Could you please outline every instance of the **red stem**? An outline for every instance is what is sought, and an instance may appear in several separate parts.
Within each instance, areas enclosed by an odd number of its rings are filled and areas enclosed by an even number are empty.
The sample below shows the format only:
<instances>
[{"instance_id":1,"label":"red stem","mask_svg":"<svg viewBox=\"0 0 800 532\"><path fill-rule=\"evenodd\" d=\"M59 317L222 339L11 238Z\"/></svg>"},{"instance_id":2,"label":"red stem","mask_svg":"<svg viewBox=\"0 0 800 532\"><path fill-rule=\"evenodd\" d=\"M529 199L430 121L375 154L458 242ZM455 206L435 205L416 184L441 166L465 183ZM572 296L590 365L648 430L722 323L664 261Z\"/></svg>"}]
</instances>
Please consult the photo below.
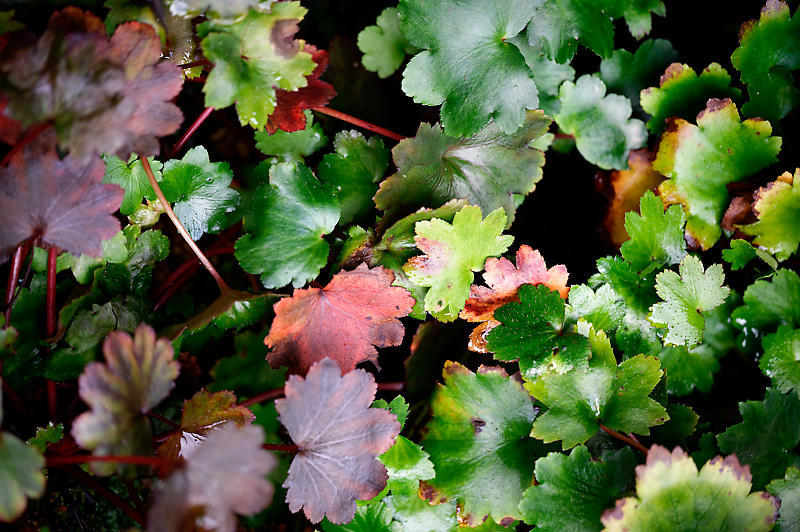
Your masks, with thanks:
<instances>
[{"instance_id":1,"label":"red stem","mask_svg":"<svg viewBox=\"0 0 800 532\"><path fill-rule=\"evenodd\" d=\"M392 131L365 121L339 111L326 107L315 107L313 110L321 113L341 120L359 127L384 136L397 141L403 141L406 137Z\"/></svg>"},{"instance_id":2,"label":"red stem","mask_svg":"<svg viewBox=\"0 0 800 532\"><path fill-rule=\"evenodd\" d=\"M238 406L248 407L262 402L278 398L284 396L284 389L282 386L281 388L270 390L254 396L242 402L238 403Z\"/></svg>"},{"instance_id":3,"label":"red stem","mask_svg":"<svg viewBox=\"0 0 800 532\"><path fill-rule=\"evenodd\" d=\"M177 66L182 69L187 69L192 68L198 66L207 66L211 64L210 62L204 59L200 60L199 60L179 65Z\"/></svg>"},{"instance_id":4,"label":"red stem","mask_svg":"<svg viewBox=\"0 0 800 532\"><path fill-rule=\"evenodd\" d=\"M200 262L194 256L182 264L171 273L168 277L158 288L155 293L159 298L186 273L191 271L192 273L201 266ZM223 246L225 247L211 248L205 251L205 256L210 257L220 255L234 253L234 246ZM159 301L155 306L159 306L164 303ZM184 280L179 284L183 284Z\"/></svg>"},{"instance_id":5,"label":"red stem","mask_svg":"<svg viewBox=\"0 0 800 532\"><path fill-rule=\"evenodd\" d=\"M300 450L298 446L294 445L270 444L262 444L262 449L273 451L287 452L292 453L298 453Z\"/></svg>"},{"instance_id":6,"label":"red stem","mask_svg":"<svg viewBox=\"0 0 800 532\"><path fill-rule=\"evenodd\" d=\"M405 382L401 381L399 382L395 382L377 383L377 391L393 391L398 392L402 391L405 387Z\"/></svg>"},{"instance_id":7,"label":"red stem","mask_svg":"<svg viewBox=\"0 0 800 532\"><path fill-rule=\"evenodd\" d=\"M27 134L15 144L0 162L0 166L6 166L15 154L27 145L50 126L50 122L43 122L29 130Z\"/></svg>"},{"instance_id":8,"label":"red stem","mask_svg":"<svg viewBox=\"0 0 800 532\"><path fill-rule=\"evenodd\" d=\"M46 456L46 467L57 467L66 465L81 464L93 462L111 462L138 465L158 467L167 465L167 460L159 457L151 456L113 455L100 456L81 454L82 455L60 456Z\"/></svg>"},{"instance_id":9,"label":"red stem","mask_svg":"<svg viewBox=\"0 0 800 532\"><path fill-rule=\"evenodd\" d=\"M554 135L554 139L574 139L574 136L569 134L559 133L555 133Z\"/></svg>"},{"instance_id":10,"label":"red stem","mask_svg":"<svg viewBox=\"0 0 800 532\"><path fill-rule=\"evenodd\" d=\"M11 315L11 309L15 296L17 286L22 265L29 251L32 244L32 239L29 240L17 247L11 262L4 303L6 326L8 326Z\"/></svg>"},{"instance_id":11,"label":"red stem","mask_svg":"<svg viewBox=\"0 0 800 532\"><path fill-rule=\"evenodd\" d=\"M159 414L152 412L146 412L145 415L151 418L159 421L176 430L181 430L181 425L172 421L165 417Z\"/></svg>"},{"instance_id":12,"label":"red stem","mask_svg":"<svg viewBox=\"0 0 800 532\"><path fill-rule=\"evenodd\" d=\"M171 153L171 157L175 157L178 152L182 149L185 144L214 110L214 107L207 107L195 121L191 125L175 145Z\"/></svg>"},{"instance_id":13,"label":"red stem","mask_svg":"<svg viewBox=\"0 0 800 532\"><path fill-rule=\"evenodd\" d=\"M53 246L48 249L47 276L46 315L46 333L47 337L51 337L55 335L57 330L56 309L56 272L57 260L59 251L57 247Z\"/></svg>"},{"instance_id":14,"label":"red stem","mask_svg":"<svg viewBox=\"0 0 800 532\"><path fill-rule=\"evenodd\" d=\"M146 522L145 518L124 500L93 477L76 467L68 467L60 469L94 491L118 508L142 528L146 527Z\"/></svg>"},{"instance_id":15,"label":"red stem","mask_svg":"<svg viewBox=\"0 0 800 532\"><path fill-rule=\"evenodd\" d=\"M600 423L600 428L608 434L613 437L625 443L645 454L646 456L649 450L637 441L628 437L601 424Z\"/></svg>"}]
</instances>

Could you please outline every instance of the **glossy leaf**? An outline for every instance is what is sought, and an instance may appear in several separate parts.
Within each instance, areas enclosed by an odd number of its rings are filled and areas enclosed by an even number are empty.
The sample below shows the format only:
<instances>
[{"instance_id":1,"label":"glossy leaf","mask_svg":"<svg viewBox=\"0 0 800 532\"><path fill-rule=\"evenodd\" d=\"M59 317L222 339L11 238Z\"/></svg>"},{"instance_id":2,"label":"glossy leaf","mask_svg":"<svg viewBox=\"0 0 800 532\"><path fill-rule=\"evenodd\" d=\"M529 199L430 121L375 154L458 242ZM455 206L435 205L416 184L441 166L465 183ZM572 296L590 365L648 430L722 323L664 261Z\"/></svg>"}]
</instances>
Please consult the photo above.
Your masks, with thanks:
<instances>
[{"instance_id":1,"label":"glossy leaf","mask_svg":"<svg viewBox=\"0 0 800 532\"><path fill-rule=\"evenodd\" d=\"M351 371L361 362L370 361L377 366L377 352L374 346L385 347L400 345L404 335L404 327L398 319L408 314L414 302L405 289L391 286L394 276L392 272L381 267L370 269L364 263L355 270L340 272L323 288L295 289L293 296L279 301L274 307L275 317L265 342L273 351L267 356L273 367L288 365L291 373L305 374L314 363L327 357L337 363L344 373Z\"/></svg>"},{"instance_id":2,"label":"glossy leaf","mask_svg":"<svg viewBox=\"0 0 800 532\"><path fill-rule=\"evenodd\" d=\"M800 215L800 169L797 169L793 177L789 172L783 174L776 180L757 190L754 195L755 201L753 205L753 210L759 218L757 222L741 227L743 233L755 236L753 242L773 254L780 261L785 260L795 253L800 243L800 230L796 221Z\"/></svg>"},{"instance_id":3,"label":"glossy leaf","mask_svg":"<svg viewBox=\"0 0 800 532\"><path fill-rule=\"evenodd\" d=\"M767 487L770 493L780 499L781 503L779 515L775 530L779 532L785 532L796 531L800 526L800 469L792 467L787 469L785 478L772 481Z\"/></svg>"},{"instance_id":4,"label":"glossy leaf","mask_svg":"<svg viewBox=\"0 0 800 532\"><path fill-rule=\"evenodd\" d=\"M684 239L684 226L686 218L683 209L679 206L671 206L665 209L664 203L650 191L646 191L640 200L639 213L630 212L625 214L625 228L630 239L622 244L620 251L623 258L630 263L633 269L637 271L642 271L654 262L660 265L670 265L679 263L686 255L686 243Z\"/></svg>"},{"instance_id":5,"label":"glossy leaf","mask_svg":"<svg viewBox=\"0 0 800 532\"><path fill-rule=\"evenodd\" d=\"M698 75L689 65L678 63L671 63L660 77L659 87L650 86L641 92L641 106L651 117L646 126L653 134L660 134L668 125L667 120L672 117L678 117L688 120L704 109L708 100L712 98L727 98L738 99L742 92L730 86L731 78L725 69L717 63L712 63Z\"/></svg>"},{"instance_id":6,"label":"glossy leaf","mask_svg":"<svg viewBox=\"0 0 800 532\"><path fill-rule=\"evenodd\" d=\"M279 162L303 163L304 158L312 154L327 144L327 138L324 134L320 125L313 122L313 117L310 111L305 111L305 128L290 132L279 130L272 133L265 131L255 131L256 148L266 155L276 157Z\"/></svg>"},{"instance_id":7,"label":"glossy leaf","mask_svg":"<svg viewBox=\"0 0 800 532\"><path fill-rule=\"evenodd\" d=\"M470 295L459 317L468 321L481 323L470 334L469 349L479 352L487 352L486 335L500 323L494 319L494 311L507 303L519 300L517 293L523 284L543 284L551 290L558 291L562 298L568 293L567 282L568 273L564 265L553 266L548 270L540 252L522 244L516 252L516 265L504 258L490 258L486 260L483 278L489 288L472 284L470 291Z\"/></svg>"},{"instance_id":8,"label":"glossy leaf","mask_svg":"<svg viewBox=\"0 0 800 532\"><path fill-rule=\"evenodd\" d=\"M577 149L586 160L604 169L626 169L629 150L641 148L645 144L647 136L644 125L639 119L631 119L632 106L629 100L623 96L612 94L606 95L606 86L597 76L583 75L574 83L567 81L562 84L560 90L561 109L555 117L555 121L564 132L574 136Z\"/></svg>"},{"instance_id":9,"label":"glossy leaf","mask_svg":"<svg viewBox=\"0 0 800 532\"><path fill-rule=\"evenodd\" d=\"M759 362L759 366L764 374L772 380L773 385L784 393L793 389L800 389L800 360L797 359L800 352L800 329L794 329L788 326L781 326L776 333L766 336L763 340L764 353Z\"/></svg>"},{"instance_id":10,"label":"glossy leaf","mask_svg":"<svg viewBox=\"0 0 800 532\"><path fill-rule=\"evenodd\" d=\"M435 478L425 483L420 492L423 497L434 503L440 503L454 498L461 506L460 521L468 525L479 525L489 514L495 522L507 525L521 516L517 506L524 491L533 481L533 459L539 450L535 442L527 436L535 414L530 399L517 381L508 378L502 369L482 367L475 374L457 362L446 362L444 369L444 384L437 387L432 400L433 415L422 441L423 448L429 452L436 474Z\"/></svg>"},{"instance_id":11,"label":"glossy leaf","mask_svg":"<svg viewBox=\"0 0 800 532\"><path fill-rule=\"evenodd\" d=\"M687 231L697 245L706 250L715 243L721 234L719 224L729 199L727 185L744 179L774 162L781 145L780 137L771 137L772 129L768 122L749 120L741 122L737 109L730 99L722 100L712 99L698 116L696 126L679 118L672 121L662 137L653 168L670 178L659 186L660 196L667 203L681 203L688 212ZM719 151L718 146L726 146L724 151Z\"/></svg>"},{"instance_id":12,"label":"glossy leaf","mask_svg":"<svg viewBox=\"0 0 800 532\"><path fill-rule=\"evenodd\" d=\"M746 289L743 297L744 305L734 311L732 316L737 326L741 329L748 328L756 330L765 330L772 329L778 325L785 324L796 327L800 326L800 276L792 270L779 269L771 279L762 279L756 281Z\"/></svg>"},{"instance_id":13,"label":"glossy leaf","mask_svg":"<svg viewBox=\"0 0 800 532\"><path fill-rule=\"evenodd\" d=\"M656 276L656 291L663 301L655 304L652 308L651 322L657 327L667 327L668 331L664 339L666 345L685 345L690 348L700 343L705 323L703 313L721 305L728 296L730 289L724 285L724 275L721 264L710 265L704 272L702 262L692 255L688 255L681 262L679 266L680 275L672 270L665 270Z\"/></svg>"},{"instance_id":14,"label":"glossy leaf","mask_svg":"<svg viewBox=\"0 0 800 532\"><path fill-rule=\"evenodd\" d=\"M386 468L377 460L377 456L391 447L400 431L400 425L393 414L383 409L370 407L376 391L376 385L372 376L363 370L357 369L342 375L337 364L329 359L323 359L312 366L306 378L291 375L285 387L286 398L275 401L279 418L300 451L293 459L284 487L288 488L287 501L291 510L296 512L303 508L306 516L312 523L318 523L325 515L332 523L342 524L352 520L356 509L355 499L370 499L379 493L386 484L387 476Z\"/></svg>"},{"instance_id":15,"label":"glossy leaf","mask_svg":"<svg viewBox=\"0 0 800 532\"><path fill-rule=\"evenodd\" d=\"M157 339L153 330L148 325L139 325L133 338L124 332L113 332L106 339L103 345L105 363L94 362L87 365L79 380L79 395L92 409L80 415L73 423L72 435L81 447L92 450L94 455L135 455L148 454L151 448L151 430L149 422L143 415L163 400L173 387L180 367L173 359L173 347L164 339ZM105 475L124 470L124 466L106 462L94 462L91 468L98 474Z\"/></svg>"},{"instance_id":16,"label":"glossy leaf","mask_svg":"<svg viewBox=\"0 0 800 532\"><path fill-rule=\"evenodd\" d=\"M670 453L666 448L654 444L649 450L646 464L636 467L636 496L618 500L615 508L607 510L601 518L607 532L620 532L626 530L647 530L656 532L688 529L709 530L739 530L766 531L771 529L777 518L778 501L765 492L751 492L751 476L748 466L742 466L736 456L716 457L705 464L699 472L694 462L679 446Z\"/></svg>"},{"instance_id":17,"label":"glossy leaf","mask_svg":"<svg viewBox=\"0 0 800 532\"><path fill-rule=\"evenodd\" d=\"M401 21L397 8L387 6L378 16L375 25L367 26L358 34L357 43L359 50L363 53L362 64L368 70L377 73L380 78L387 78L399 69L407 54L416 50L407 40L399 28Z\"/></svg>"},{"instance_id":18,"label":"glossy leaf","mask_svg":"<svg viewBox=\"0 0 800 532\"><path fill-rule=\"evenodd\" d=\"M630 100L635 111L640 111L640 91L654 84L667 66L676 59L678 55L671 43L663 39L656 39L643 41L636 51L632 53L624 49L616 49L608 58L603 60L600 65L600 76L609 91L619 93L625 96Z\"/></svg>"},{"instance_id":19,"label":"glossy leaf","mask_svg":"<svg viewBox=\"0 0 800 532\"><path fill-rule=\"evenodd\" d=\"M248 232L237 240L235 255L243 269L249 273L260 274L262 283L269 288L282 286L292 283L296 288L315 278L327 260L329 246L322 237L336 227L340 213L338 202L316 178L306 166L300 164L281 163L271 166L269 173L270 181L256 188L245 223Z\"/></svg>"},{"instance_id":20,"label":"glossy leaf","mask_svg":"<svg viewBox=\"0 0 800 532\"><path fill-rule=\"evenodd\" d=\"M733 271L739 270L745 267L750 261L756 257L756 250L748 241L741 239L735 239L730 241L730 248L722 251L722 256L724 260L730 264Z\"/></svg>"},{"instance_id":21,"label":"glossy leaf","mask_svg":"<svg viewBox=\"0 0 800 532\"><path fill-rule=\"evenodd\" d=\"M104 155L105 171L102 182L116 184L124 190L123 200L119 208L120 213L127 216L133 214L141 205L143 199L154 200L155 194L144 171L142 164L137 155L132 155L127 163L121 159L112 155ZM157 181L162 181L161 169L163 165L153 157L149 157L148 161Z\"/></svg>"},{"instance_id":22,"label":"glossy leaf","mask_svg":"<svg viewBox=\"0 0 800 532\"><path fill-rule=\"evenodd\" d=\"M32 237L44 243L70 252L75 255L85 254L98 257L102 254L101 242L114 236L120 229L119 223L111 214L118 209L124 193L117 185L101 184L103 165L99 157L87 163L81 163L71 156L60 159L55 148L52 130L48 130L12 157L7 167L0 169L0 233L0 261L5 259L20 243Z\"/></svg>"},{"instance_id":23,"label":"glossy leaf","mask_svg":"<svg viewBox=\"0 0 800 532\"><path fill-rule=\"evenodd\" d=\"M394 161L399 171L382 182L374 201L378 208L384 210L402 205L408 207L438 207L453 199L466 199L487 213L503 206L510 224L518 204L514 195L524 195L533 191L542 174L540 169L544 162L544 156L540 150L530 147L530 143L544 134L551 121L539 111L529 111L520 129L510 135L505 133L493 122L468 139L460 139L447 136L438 124L432 127L424 123L420 125L416 137L401 141L392 151Z\"/></svg>"},{"instance_id":24,"label":"glossy leaf","mask_svg":"<svg viewBox=\"0 0 800 532\"><path fill-rule=\"evenodd\" d=\"M593 461L586 446L577 446L568 456L560 453L551 453L536 462L535 475L537 484L526 490L520 506L525 522L544 532L571 530L599 531L601 527L600 516L618 496L625 492L633 477L635 460L632 452L628 447L614 453L609 452L604 455L602 461Z\"/></svg>"},{"instance_id":25,"label":"glossy leaf","mask_svg":"<svg viewBox=\"0 0 800 532\"><path fill-rule=\"evenodd\" d=\"M506 216L500 208L488 214L482 221L481 208L473 206L465 206L454 216L452 224L436 218L417 222L415 226L416 233L415 244L425 255L410 258L403 269L411 281L420 285L430 287L425 297L425 310L441 321L451 321L455 319L467 300L470 286L474 278L473 272L482 270L487 257L503 254L512 243L513 237L501 234L506 223Z\"/></svg>"},{"instance_id":26,"label":"glossy leaf","mask_svg":"<svg viewBox=\"0 0 800 532\"><path fill-rule=\"evenodd\" d=\"M527 109L535 109L538 105L537 90L523 56L516 47L507 45L505 41L521 32L530 19L537 0L467 0L456 4L423 0L401 0L398 6L401 21L400 29L411 44L423 50L412 58L404 70L402 89L418 103L429 105L441 105L441 118L445 133L453 137L471 137L493 120L500 133L511 134L524 124Z\"/></svg>"},{"instance_id":27,"label":"glossy leaf","mask_svg":"<svg viewBox=\"0 0 800 532\"><path fill-rule=\"evenodd\" d=\"M591 353L587 337L570 330L571 325L566 324L565 304L559 293L551 290L548 286L539 284L538 286L524 285L519 288L518 296L519 302L511 302L495 310L494 317L500 324L488 333L488 349L495 353L495 359L507 361L518 359L521 373L526 380L531 381L543 373L551 370L561 373L585 364Z\"/></svg>"}]
</instances>

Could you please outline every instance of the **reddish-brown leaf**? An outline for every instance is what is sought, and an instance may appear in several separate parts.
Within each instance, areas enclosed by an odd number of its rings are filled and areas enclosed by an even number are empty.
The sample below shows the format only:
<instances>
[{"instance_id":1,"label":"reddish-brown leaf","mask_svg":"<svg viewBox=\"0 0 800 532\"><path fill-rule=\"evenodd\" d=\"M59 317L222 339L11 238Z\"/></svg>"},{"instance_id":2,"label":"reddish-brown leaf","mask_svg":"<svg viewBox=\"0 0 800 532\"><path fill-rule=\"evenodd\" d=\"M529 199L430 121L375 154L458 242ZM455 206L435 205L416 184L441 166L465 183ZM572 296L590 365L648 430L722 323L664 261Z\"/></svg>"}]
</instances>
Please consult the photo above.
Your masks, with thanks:
<instances>
[{"instance_id":1,"label":"reddish-brown leaf","mask_svg":"<svg viewBox=\"0 0 800 532\"><path fill-rule=\"evenodd\" d=\"M8 100L4 95L0 94L0 141L11 145L16 144L20 137L22 132L22 124L18 121L6 115L6 109L8 104Z\"/></svg>"},{"instance_id":2,"label":"reddish-brown leaf","mask_svg":"<svg viewBox=\"0 0 800 532\"><path fill-rule=\"evenodd\" d=\"M201 389L190 399L185 401L180 425L182 429L170 436L157 450L158 454L168 459L171 464L175 464L181 459L185 459L193 453L211 430L218 428L220 424L227 422L233 422L239 425L245 425L253 422L255 417L249 409L236 405L236 396L230 391L211 393Z\"/></svg>"},{"instance_id":3,"label":"reddish-brown leaf","mask_svg":"<svg viewBox=\"0 0 800 532\"><path fill-rule=\"evenodd\" d=\"M310 369L306 378L291 376L285 386L285 399L277 400L275 404L280 419L300 451L294 458L283 486L288 488L286 500L292 512L296 512L303 508L306 516L312 523L318 523L325 515L331 523L342 524L352 520L356 509L356 499L366 500L375 496L385 487L388 476L385 466L376 458L392 446L401 428L394 414L384 409L370 407L377 388L373 376L360 368L342 376L336 362L326 358L316 364Z\"/></svg>"},{"instance_id":4,"label":"reddish-brown leaf","mask_svg":"<svg viewBox=\"0 0 800 532\"><path fill-rule=\"evenodd\" d=\"M317 66L313 72L307 77L308 85L295 91L276 90L276 108L269 117L266 128L269 133L273 133L278 129L289 132L301 130L306 128L305 109L324 106L337 94L332 84L318 80L328 66L328 51L320 50L311 45L306 45L303 51L310 53Z\"/></svg>"},{"instance_id":5,"label":"reddish-brown leaf","mask_svg":"<svg viewBox=\"0 0 800 532\"><path fill-rule=\"evenodd\" d=\"M98 156L87 163L80 163L70 156L60 160L55 148L55 133L50 129L42 133L12 157L7 167L0 170L0 261L4 260L12 250L22 242L33 237L45 244L70 252L77 256L83 254L98 256L102 254L101 242L115 235L120 229L120 224L112 214L120 207L124 191L117 185L101 183L104 172L104 164Z\"/></svg>"},{"instance_id":6,"label":"reddish-brown leaf","mask_svg":"<svg viewBox=\"0 0 800 532\"><path fill-rule=\"evenodd\" d=\"M497 308L513 301L519 301L517 294L519 287L525 284L543 284L552 290L558 291L563 299L568 295L567 283L568 273L566 267L562 265L553 266L548 270L540 252L522 244L516 254L516 266L506 258L490 258L486 260L483 278L489 288L472 284L470 291L470 296L458 317L471 322L482 322L470 335L469 349L478 352L487 352L486 337L491 330L500 323L494 319L494 312Z\"/></svg>"},{"instance_id":7,"label":"reddish-brown leaf","mask_svg":"<svg viewBox=\"0 0 800 532\"><path fill-rule=\"evenodd\" d=\"M365 263L354 270L340 272L323 288L296 289L292 297L283 299L274 306L275 317L265 343L273 349L267 358L273 367L288 366L292 373L305 374L314 362L328 357L337 362L343 372L352 371L359 362L370 361L377 365L377 352L374 346L381 347L395 346L401 344L404 334L404 327L398 319L409 313L415 301L404 288L392 287L394 273L382 267L369 269Z\"/></svg>"},{"instance_id":8,"label":"reddish-brown leaf","mask_svg":"<svg viewBox=\"0 0 800 532\"><path fill-rule=\"evenodd\" d=\"M103 21L91 13L72 7L53 13L44 33L38 38L29 31L16 32L8 45L0 53L0 88L7 99L6 116L22 123L23 128L48 121L54 124L62 148L68 149L73 157L85 161L102 152L113 153L126 160L131 152L153 154L159 151L157 137L175 132L183 119L178 107L169 101L178 94L182 85L180 69L174 64L162 62L160 41L151 25L131 22L120 25L111 38L107 37Z\"/></svg>"}]
</instances>

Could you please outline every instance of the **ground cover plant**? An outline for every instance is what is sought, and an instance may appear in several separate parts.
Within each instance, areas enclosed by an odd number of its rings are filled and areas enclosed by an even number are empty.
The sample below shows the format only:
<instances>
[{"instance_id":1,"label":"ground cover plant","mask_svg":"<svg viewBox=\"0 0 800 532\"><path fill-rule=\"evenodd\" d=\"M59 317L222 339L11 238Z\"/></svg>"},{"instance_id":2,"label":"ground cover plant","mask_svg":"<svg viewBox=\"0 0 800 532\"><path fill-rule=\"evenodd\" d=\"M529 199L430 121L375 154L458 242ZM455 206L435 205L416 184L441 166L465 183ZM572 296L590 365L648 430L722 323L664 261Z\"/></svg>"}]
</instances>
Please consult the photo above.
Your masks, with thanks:
<instances>
[{"instance_id":1,"label":"ground cover plant","mask_svg":"<svg viewBox=\"0 0 800 532\"><path fill-rule=\"evenodd\" d=\"M678 3L659 0L403 0L388 2L301 0L91 0L82 2L2 2L0 31L0 276L7 280L0 321L0 523L18 530L298 530L349 531L554 530L800 530L800 156L798 152L800 17L795 1Z\"/></svg>"}]
</instances>

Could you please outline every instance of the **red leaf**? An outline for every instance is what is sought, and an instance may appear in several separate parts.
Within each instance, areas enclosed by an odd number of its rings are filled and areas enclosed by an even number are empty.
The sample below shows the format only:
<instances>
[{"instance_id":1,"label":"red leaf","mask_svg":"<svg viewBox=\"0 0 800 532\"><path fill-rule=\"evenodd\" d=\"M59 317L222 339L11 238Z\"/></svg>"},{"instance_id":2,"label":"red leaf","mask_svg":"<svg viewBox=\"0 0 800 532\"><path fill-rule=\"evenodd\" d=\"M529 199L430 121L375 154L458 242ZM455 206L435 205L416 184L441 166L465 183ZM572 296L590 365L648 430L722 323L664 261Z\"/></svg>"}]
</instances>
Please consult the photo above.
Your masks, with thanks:
<instances>
[{"instance_id":1,"label":"red leaf","mask_svg":"<svg viewBox=\"0 0 800 532\"><path fill-rule=\"evenodd\" d=\"M470 291L470 296L458 317L471 322L483 322L470 334L469 349L478 352L487 353L486 335L500 323L493 319L494 310L508 303L519 300L517 295L519 287L525 284L544 284L552 290L557 290L563 299L568 295L568 289L566 285L568 274L566 267L560 264L548 270L539 250L533 250L530 246L521 245L516 254L516 266L506 258L490 258L486 260L483 278L489 288L472 284Z\"/></svg>"},{"instance_id":2,"label":"red leaf","mask_svg":"<svg viewBox=\"0 0 800 532\"><path fill-rule=\"evenodd\" d=\"M312 523L318 523L326 514L329 521L338 524L349 522L355 514L356 499L367 500L377 495L385 487L388 476L385 466L376 458L392 446L401 428L394 414L384 409L370 407L377 388L373 376L360 368L342 376L336 363L328 358L316 363L310 370L306 378L291 375L285 386L286 398L275 401L279 418L300 450L293 460L283 486L288 488L286 500L292 512L296 512L303 508L306 516Z\"/></svg>"},{"instance_id":3,"label":"red leaf","mask_svg":"<svg viewBox=\"0 0 800 532\"><path fill-rule=\"evenodd\" d=\"M332 84L318 80L328 66L328 52L324 50L317 50L313 45L306 45L304 51L312 54L312 58L317 64L316 69L307 77L308 85L295 91L276 90L277 101L275 110L269 117L266 129L270 134L279 129L289 132L301 130L306 128L305 109L324 106L337 94Z\"/></svg>"},{"instance_id":4,"label":"red leaf","mask_svg":"<svg viewBox=\"0 0 800 532\"><path fill-rule=\"evenodd\" d=\"M364 263L354 270L341 272L335 275L325 288L296 289L292 297L283 299L274 306L275 317L265 343L274 350L267 357L273 367L287 365L292 373L305 374L314 362L329 357L338 363L343 372L352 371L359 362L370 361L377 365L377 352L374 346L383 347L401 345L405 329L398 319L409 313L415 301L404 288L392 287L394 273L382 267L370 269Z\"/></svg>"},{"instance_id":5,"label":"red leaf","mask_svg":"<svg viewBox=\"0 0 800 532\"><path fill-rule=\"evenodd\" d=\"M124 191L117 185L100 183L104 174L104 165L99 156L82 165L70 156L60 160L55 149L55 134L51 128L42 133L13 156L7 167L0 170L0 260L4 260L20 243L32 237L46 244L68 251L76 256L83 254L99 257L102 253L101 242L115 235L120 229L120 224L112 214L120 207Z\"/></svg>"}]
</instances>

